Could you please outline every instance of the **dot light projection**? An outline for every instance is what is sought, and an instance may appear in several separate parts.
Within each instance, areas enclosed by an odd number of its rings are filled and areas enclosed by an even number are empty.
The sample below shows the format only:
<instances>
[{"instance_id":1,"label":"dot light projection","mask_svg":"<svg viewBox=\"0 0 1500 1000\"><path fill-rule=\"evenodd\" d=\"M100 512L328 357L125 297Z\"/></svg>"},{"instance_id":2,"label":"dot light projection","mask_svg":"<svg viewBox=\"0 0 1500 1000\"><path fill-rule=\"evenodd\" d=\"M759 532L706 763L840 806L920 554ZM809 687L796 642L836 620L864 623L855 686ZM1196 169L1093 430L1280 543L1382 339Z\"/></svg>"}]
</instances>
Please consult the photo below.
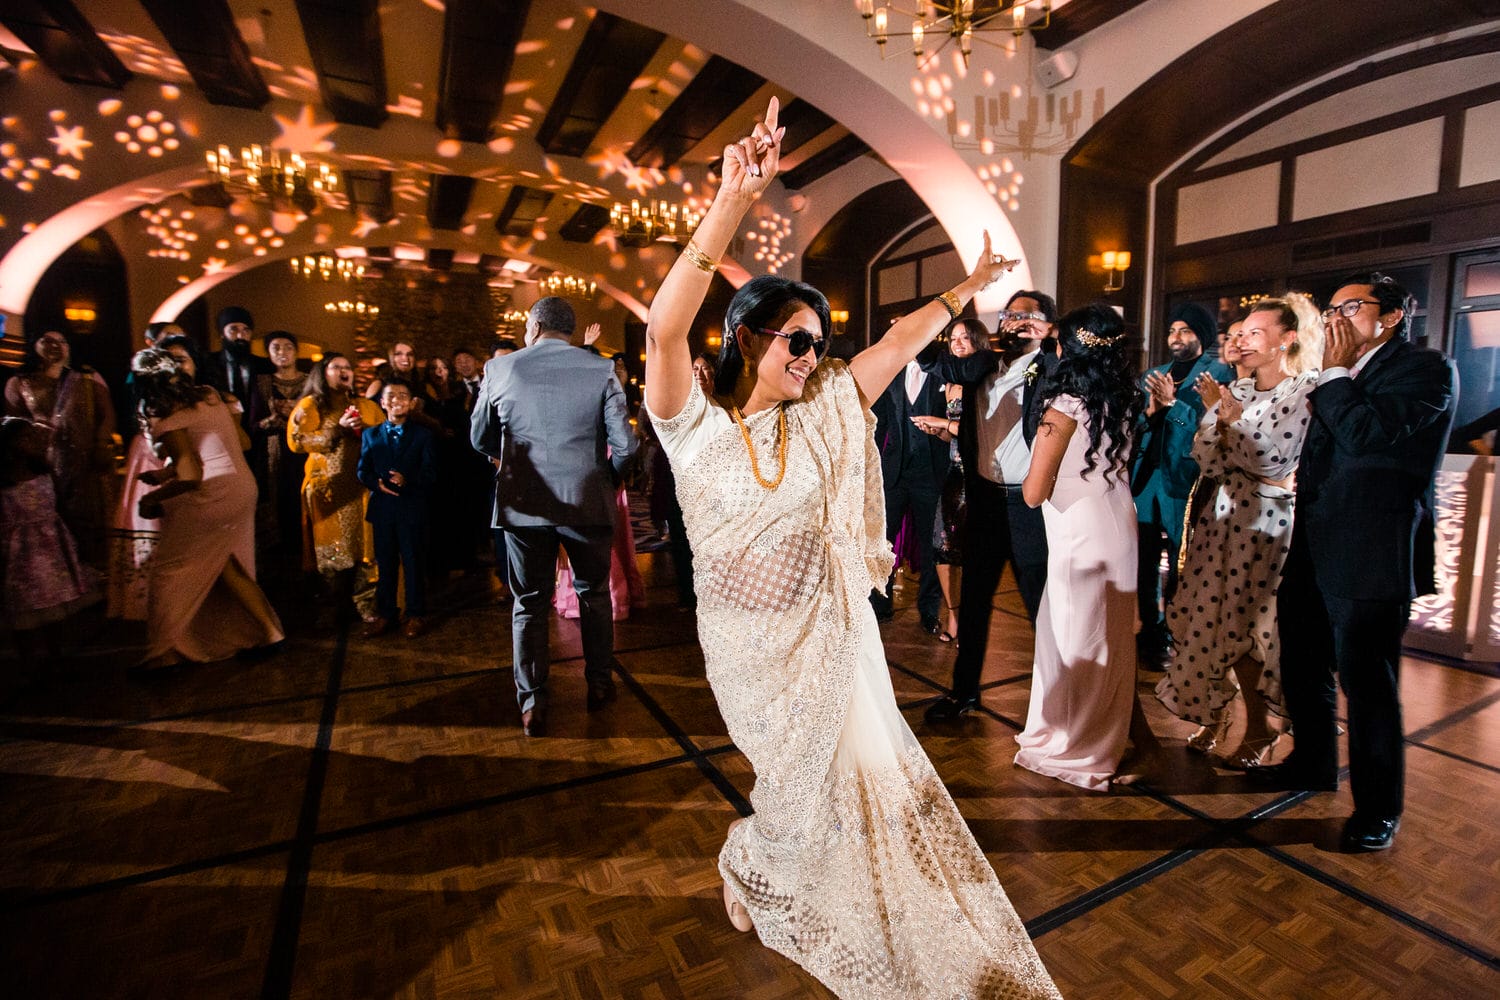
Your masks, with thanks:
<instances>
[{"instance_id":1,"label":"dot light projection","mask_svg":"<svg viewBox=\"0 0 1500 1000\"><path fill-rule=\"evenodd\" d=\"M745 234L746 243L754 247L753 259L764 264L769 273L778 273L796 254L782 250L782 243L790 238L792 231L792 219L773 210L768 210L764 217L757 220L755 227Z\"/></svg>"},{"instance_id":2,"label":"dot light projection","mask_svg":"<svg viewBox=\"0 0 1500 1000\"><path fill-rule=\"evenodd\" d=\"M166 152L178 149L181 143L176 134L178 127L176 123L168 119L161 110L151 109L144 115L131 113L124 121L126 128L115 131L114 138L128 153L137 154L144 151L150 157L159 158Z\"/></svg>"}]
</instances>

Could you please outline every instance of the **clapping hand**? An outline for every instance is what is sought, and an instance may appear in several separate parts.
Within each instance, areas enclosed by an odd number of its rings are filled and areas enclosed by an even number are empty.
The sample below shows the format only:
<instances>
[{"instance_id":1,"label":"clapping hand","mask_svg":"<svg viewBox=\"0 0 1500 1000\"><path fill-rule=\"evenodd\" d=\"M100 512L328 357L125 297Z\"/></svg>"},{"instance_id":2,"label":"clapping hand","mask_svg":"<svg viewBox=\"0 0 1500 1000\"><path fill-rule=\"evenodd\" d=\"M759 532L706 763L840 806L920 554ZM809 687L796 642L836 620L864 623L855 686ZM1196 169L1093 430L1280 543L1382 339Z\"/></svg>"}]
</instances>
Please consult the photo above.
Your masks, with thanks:
<instances>
[{"instance_id":1,"label":"clapping hand","mask_svg":"<svg viewBox=\"0 0 1500 1000\"><path fill-rule=\"evenodd\" d=\"M1146 387L1151 397L1150 401L1152 413L1157 409L1164 409L1171 406L1176 401L1176 386L1168 375L1162 372L1152 371L1147 373L1145 380Z\"/></svg>"},{"instance_id":2,"label":"clapping hand","mask_svg":"<svg viewBox=\"0 0 1500 1000\"><path fill-rule=\"evenodd\" d=\"M779 101L774 95L770 100L764 122L757 123L749 136L724 148L720 194L756 196L764 191L779 170L780 144L785 132L785 127L778 127Z\"/></svg>"},{"instance_id":3,"label":"clapping hand","mask_svg":"<svg viewBox=\"0 0 1500 1000\"><path fill-rule=\"evenodd\" d=\"M1229 425L1238 421L1243 415L1243 403L1231 393L1223 392L1219 405L1218 420L1221 425Z\"/></svg>"},{"instance_id":4,"label":"clapping hand","mask_svg":"<svg viewBox=\"0 0 1500 1000\"><path fill-rule=\"evenodd\" d=\"M1210 409L1220 403L1221 398L1226 395L1218 382L1213 378L1211 374L1205 371L1201 373L1195 384L1200 396L1204 401L1206 408Z\"/></svg>"}]
</instances>

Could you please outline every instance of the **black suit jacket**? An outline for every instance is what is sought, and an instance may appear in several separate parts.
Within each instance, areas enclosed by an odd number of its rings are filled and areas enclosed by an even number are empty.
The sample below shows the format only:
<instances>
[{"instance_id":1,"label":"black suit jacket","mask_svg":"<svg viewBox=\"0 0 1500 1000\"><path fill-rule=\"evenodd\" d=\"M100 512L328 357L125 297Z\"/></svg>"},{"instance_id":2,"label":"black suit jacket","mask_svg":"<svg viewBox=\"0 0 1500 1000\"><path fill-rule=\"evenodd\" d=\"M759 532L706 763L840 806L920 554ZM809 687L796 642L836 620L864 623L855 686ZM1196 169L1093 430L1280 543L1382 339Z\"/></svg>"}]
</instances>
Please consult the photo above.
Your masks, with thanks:
<instances>
[{"instance_id":1,"label":"black suit jacket","mask_svg":"<svg viewBox=\"0 0 1500 1000\"><path fill-rule=\"evenodd\" d=\"M1356 379L1336 378L1310 393L1313 415L1297 472L1295 531L1305 537L1319 586L1330 594L1351 599L1406 601L1432 590L1434 526L1432 488L1453 420L1457 397L1457 374L1450 360L1440 353L1394 339L1377 350Z\"/></svg>"},{"instance_id":2,"label":"black suit jacket","mask_svg":"<svg viewBox=\"0 0 1500 1000\"><path fill-rule=\"evenodd\" d=\"M429 429L408 419L403 426L400 443L393 442L389 421L363 431L357 477L371 492L365 520L375 524L407 523L419 524L427 521L428 495L438 476L434 435ZM387 479L391 471L399 471L405 481L398 494L393 496L379 489L379 482Z\"/></svg>"},{"instance_id":3,"label":"black suit jacket","mask_svg":"<svg viewBox=\"0 0 1500 1000\"><path fill-rule=\"evenodd\" d=\"M933 342L918 355L918 361L924 369L944 383L957 384L962 387L962 410L959 426L958 442L959 454L968 475L978 468L976 461L978 443L977 430L981 403L979 398L984 381L998 370L1003 360L999 353L988 349L979 349L969 356L961 358L952 355L943 344ZM1038 392L1043 382L1056 369L1057 357L1044 345L1033 360L1038 366L1037 376L1028 380L1022 396L1023 416L1022 432L1028 447L1032 444L1041 415L1036 405Z\"/></svg>"},{"instance_id":4,"label":"black suit jacket","mask_svg":"<svg viewBox=\"0 0 1500 1000\"><path fill-rule=\"evenodd\" d=\"M927 482L937 489L946 477L950 463L948 443L936 436L925 433L911 422L911 417L921 415L946 417L946 399L940 380L928 374L914 404L908 400L906 388L906 375L904 367L881 396L872 403L871 409L877 420L873 439L880 451L883 477L887 484L894 484L903 477L918 477L918 482Z\"/></svg>"}]
</instances>

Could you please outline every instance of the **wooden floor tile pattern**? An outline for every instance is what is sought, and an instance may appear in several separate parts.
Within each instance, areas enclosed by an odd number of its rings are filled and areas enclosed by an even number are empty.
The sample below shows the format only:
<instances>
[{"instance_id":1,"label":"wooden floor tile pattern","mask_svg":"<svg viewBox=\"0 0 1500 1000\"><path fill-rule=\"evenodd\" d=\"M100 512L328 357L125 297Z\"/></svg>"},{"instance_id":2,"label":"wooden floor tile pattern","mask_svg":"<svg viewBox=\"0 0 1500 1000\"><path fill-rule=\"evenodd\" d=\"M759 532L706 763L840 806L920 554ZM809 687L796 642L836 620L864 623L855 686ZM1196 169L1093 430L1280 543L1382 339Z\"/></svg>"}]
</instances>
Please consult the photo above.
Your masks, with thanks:
<instances>
[{"instance_id":1,"label":"wooden floor tile pattern","mask_svg":"<svg viewBox=\"0 0 1500 1000\"><path fill-rule=\"evenodd\" d=\"M510 672L509 608L496 604L487 579L453 581L428 637L364 641L284 588L292 642L270 661L214 663L147 686L122 677L144 639L139 630L85 618L76 648L45 688L9 693L0 707L0 954L10 995L26 997L210 997L803 998L829 995L803 971L726 923L715 860L729 822L746 809L754 774L729 742L704 677L692 616L677 610L666 557L642 556L650 606L616 625L622 699L604 712L585 713L577 623L553 620L553 734L540 741L521 738ZM934 731L920 717L951 677L954 649L921 632L911 601L916 581L903 576L895 622L882 627L897 697L1067 997L1493 997L1500 985L1500 675L1412 658L1402 667L1409 764L1409 810L1395 849L1379 856L1344 856L1333 851L1349 795L1286 796L1254 791L1214 762L1181 749L1193 727L1165 714L1142 676L1142 705L1165 747L1151 783L1115 795L1084 792L1013 767L1014 737L1029 698L1030 630L1010 582L998 592L983 680L985 711Z\"/></svg>"}]
</instances>

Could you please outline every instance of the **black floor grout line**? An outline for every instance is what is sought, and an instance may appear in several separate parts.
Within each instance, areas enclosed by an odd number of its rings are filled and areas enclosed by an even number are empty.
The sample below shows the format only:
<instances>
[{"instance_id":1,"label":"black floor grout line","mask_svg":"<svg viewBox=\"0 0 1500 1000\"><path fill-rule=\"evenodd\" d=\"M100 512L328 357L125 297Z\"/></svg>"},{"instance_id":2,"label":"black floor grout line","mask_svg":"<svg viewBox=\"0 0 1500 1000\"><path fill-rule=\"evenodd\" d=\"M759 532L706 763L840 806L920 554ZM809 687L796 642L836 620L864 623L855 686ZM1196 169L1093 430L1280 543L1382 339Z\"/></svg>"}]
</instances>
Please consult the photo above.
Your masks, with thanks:
<instances>
[{"instance_id":1,"label":"black floor grout line","mask_svg":"<svg viewBox=\"0 0 1500 1000\"><path fill-rule=\"evenodd\" d=\"M1300 873L1414 930L1495 970L1500 970L1500 956L1463 940L1438 927L1339 878L1272 845L1254 843L1258 850Z\"/></svg>"},{"instance_id":2,"label":"black floor grout line","mask_svg":"<svg viewBox=\"0 0 1500 1000\"><path fill-rule=\"evenodd\" d=\"M314 845L313 838L317 831L348 644L350 617L344 614L331 662L316 740L312 749L303 798L273 930L261 993L263 1000L279 1000L290 995L294 968L301 931Z\"/></svg>"},{"instance_id":3,"label":"black floor grout line","mask_svg":"<svg viewBox=\"0 0 1500 1000\"><path fill-rule=\"evenodd\" d=\"M240 850L113 878L100 882L68 887L38 894L0 904L0 913L21 911L62 902L66 902L108 891L133 887L270 856L289 850L293 847L293 840L283 840Z\"/></svg>"},{"instance_id":4,"label":"black floor grout line","mask_svg":"<svg viewBox=\"0 0 1500 1000\"><path fill-rule=\"evenodd\" d=\"M1194 847L1176 849L1048 911L1024 923L1028 934L1034 940L1082 916L1198 856L1205 848Z\"/></svg>"},{"instance_id":5,"label":"black floor grout line","mask_svg":"<svg viewBox=\"0 0 1500 1000\"><path fill-rule=\"evenodd\" d=\"M1472 717L1500 702L1500 689L1474 701L1425 726L1406 734L1405 740L1412 743L1421 742L1457 723Z\"/></svg>"},{"instance_id":6,"label":"black floor grout line","mask_svg":"<svg viewBox=\"0 0 1500 1000\"><path fill-rule=\"evenodd\" d=\"M718 768L697 748L688 735L627 669L616 659L613 667L624 683L670 736L682 746L705 777L711 782L742 817L748 817L753 811L748 801Z\"/></svg>"},{"instance_id":7,"label":"black floor grout line","mask_svg":"<svg viewBox=\"0 0 1500 1000\"><path fill-rule=\"evenodd\" d=\"M1408 741L1409 745L1440 755L1465 764L1495 773L1500 775L1500 766L1493 765L1464 755L1425 743Z\"/></svg>"}]
</instances>

